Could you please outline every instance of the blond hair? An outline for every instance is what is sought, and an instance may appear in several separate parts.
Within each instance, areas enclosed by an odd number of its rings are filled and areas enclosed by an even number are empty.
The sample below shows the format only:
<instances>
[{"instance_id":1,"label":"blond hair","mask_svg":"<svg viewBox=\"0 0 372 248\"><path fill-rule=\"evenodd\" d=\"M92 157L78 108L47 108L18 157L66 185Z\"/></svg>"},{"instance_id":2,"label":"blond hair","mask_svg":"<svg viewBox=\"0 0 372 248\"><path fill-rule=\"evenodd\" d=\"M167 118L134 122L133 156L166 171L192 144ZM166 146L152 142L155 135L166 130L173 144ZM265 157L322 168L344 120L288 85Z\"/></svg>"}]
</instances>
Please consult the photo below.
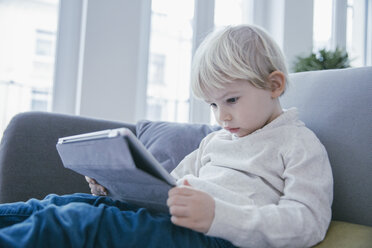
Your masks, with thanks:
<instances>
[{"instance_id":1,"label":"blond hair","mask_svg":"<svg viewBox=\"0 0 372 248\"><path fill-rule=\"evenodd\" d=\"M258 88L265 89L271 89L271 86L267 80L268 76L275 71L280 71L285 75L285 79L288 80L288 74L285 63L284 57L279 47L273 39L262 29L251 25L240 25L236 26L229 26L221 30L213 32L205 38L194 55L191 72L191 84L192 90L195 96L205 100L210 89L216 88L220 89L226 87L226 84L239 79L248 81Z\"/></svg>"}]
</instances>

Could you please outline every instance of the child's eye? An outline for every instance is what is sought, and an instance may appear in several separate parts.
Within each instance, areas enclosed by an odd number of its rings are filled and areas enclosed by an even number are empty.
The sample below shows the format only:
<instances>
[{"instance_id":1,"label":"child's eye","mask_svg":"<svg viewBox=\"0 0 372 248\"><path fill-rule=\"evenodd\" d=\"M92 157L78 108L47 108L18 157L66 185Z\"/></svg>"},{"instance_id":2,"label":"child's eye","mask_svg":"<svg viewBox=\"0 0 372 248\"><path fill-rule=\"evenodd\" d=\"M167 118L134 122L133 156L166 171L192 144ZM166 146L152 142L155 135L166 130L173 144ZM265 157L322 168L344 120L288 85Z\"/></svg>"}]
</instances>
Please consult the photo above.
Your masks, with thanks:
<instances>
[{"instance_id":1,"label":"child's eye","mask_svg":"<svg viewBox=\"0 0 372 248\"><path fill-rule=\"evenodd\" d=\"M238 101L239 97L235 97L227 99L227 103L236 103Z\"/></svg>"},{"instance_id":2,"label":"child's eye","mask_svg":"<svg viewBox=\"0 0 372 248\"><path fill-rule=\"evenodd\" d=\"M210 105L212 108L216 108L218 106L214 103L210 103Z\"/></svg>"}]
</instances>

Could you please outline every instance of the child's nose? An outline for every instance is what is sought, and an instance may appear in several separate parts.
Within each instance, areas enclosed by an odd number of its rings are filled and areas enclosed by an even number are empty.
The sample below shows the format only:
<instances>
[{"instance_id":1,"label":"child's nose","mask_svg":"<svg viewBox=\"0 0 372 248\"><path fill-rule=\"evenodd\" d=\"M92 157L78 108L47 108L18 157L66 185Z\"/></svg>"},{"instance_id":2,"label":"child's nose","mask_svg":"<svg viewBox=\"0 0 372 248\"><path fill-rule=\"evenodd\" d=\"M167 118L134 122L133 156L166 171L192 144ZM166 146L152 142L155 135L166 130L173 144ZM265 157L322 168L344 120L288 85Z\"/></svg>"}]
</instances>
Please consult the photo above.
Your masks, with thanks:
<instances>
[{"instance_id":1,"label":"child's nose","mask_svg":"<svg viewBox=\"0 0 372 248\"><path fill-rule=\"evenodd\" d=\"M232 119L232 117L230 113L222 108L220 108L219 115L219 117L221 122L231 121Z\"/></svg>"}]
</instances>

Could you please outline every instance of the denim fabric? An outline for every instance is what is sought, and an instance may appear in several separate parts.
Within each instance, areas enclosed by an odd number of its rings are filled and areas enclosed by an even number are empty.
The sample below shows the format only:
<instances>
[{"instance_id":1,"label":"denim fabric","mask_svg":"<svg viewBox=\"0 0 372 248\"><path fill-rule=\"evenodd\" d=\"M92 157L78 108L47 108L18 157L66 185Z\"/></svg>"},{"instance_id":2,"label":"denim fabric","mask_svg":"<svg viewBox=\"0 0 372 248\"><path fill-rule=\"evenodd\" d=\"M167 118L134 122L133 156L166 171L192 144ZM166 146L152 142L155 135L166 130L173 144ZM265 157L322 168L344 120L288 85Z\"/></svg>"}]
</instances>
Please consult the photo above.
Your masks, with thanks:
<instances>
[{"instance_id":1,"label":"denim fabric","mask_svg":"<svg viewBox=\"0 0 372 248\"><path fill-rule=\"evenodd\" d=\"M0 205L0 247L234 247L231 243L221 239L210 237L192 230L176 226L171 223L169 215L151 213L145 209L136 207L124 202L115 201L105 197L98 197L87 194L75 194L63 196L51 195L40 201L35 199L24 202L5 204Z\"/></svg>"}]
</instances>

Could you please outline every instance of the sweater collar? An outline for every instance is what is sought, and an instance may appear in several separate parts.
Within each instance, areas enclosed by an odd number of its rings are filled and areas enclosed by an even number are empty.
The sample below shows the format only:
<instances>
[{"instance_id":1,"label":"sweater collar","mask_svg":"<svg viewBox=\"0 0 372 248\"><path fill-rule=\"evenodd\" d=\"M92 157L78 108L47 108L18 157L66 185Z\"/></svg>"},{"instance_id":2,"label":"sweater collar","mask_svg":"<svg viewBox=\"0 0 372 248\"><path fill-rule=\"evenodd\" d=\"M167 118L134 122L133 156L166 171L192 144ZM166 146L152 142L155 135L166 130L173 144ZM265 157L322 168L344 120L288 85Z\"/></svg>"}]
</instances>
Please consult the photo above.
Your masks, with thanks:
<instances>
[{"instance_id":1,"label":"sweater collar","mask_svg":"<svg viewBox=\"0 0 372 248\"><path fill-rule=\"evenodd\" d=\"M296 108L292 107L294 108L284 109L283 108L283 113L262 128L255 131L271 129L285 125L288 125L289 123L293 123L297 121L298 121L298 112L297 108Z\"/></svg>"}]
</instances>

